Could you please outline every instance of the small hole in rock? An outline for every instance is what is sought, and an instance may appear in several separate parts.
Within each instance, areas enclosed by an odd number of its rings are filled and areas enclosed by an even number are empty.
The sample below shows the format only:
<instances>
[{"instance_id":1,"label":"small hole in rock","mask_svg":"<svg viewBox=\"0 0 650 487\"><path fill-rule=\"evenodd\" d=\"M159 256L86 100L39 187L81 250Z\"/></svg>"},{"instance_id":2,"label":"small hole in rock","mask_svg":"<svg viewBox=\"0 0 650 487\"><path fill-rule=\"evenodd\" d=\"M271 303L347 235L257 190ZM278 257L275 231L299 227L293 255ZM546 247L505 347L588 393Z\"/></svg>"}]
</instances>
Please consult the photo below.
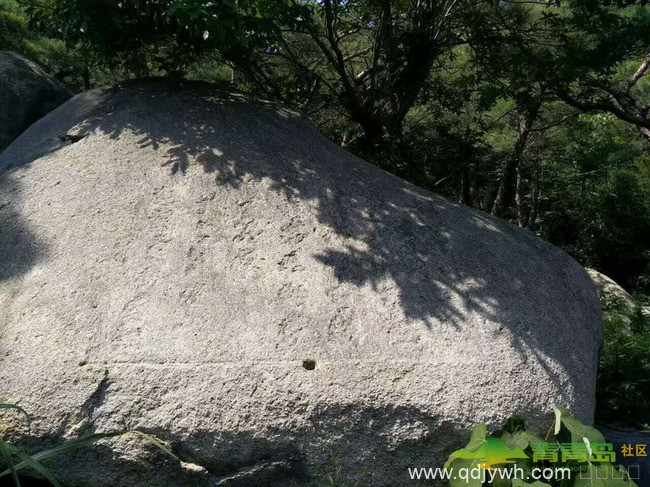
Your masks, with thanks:
<instances>
[{"instance_id":1,"label":"small hole in rock","mask_svg":"<svg viewBox=\"0 0 650 487\"><path fill-rule=\"evenodd\" d=\"M316 365L316 364L315 360L310 359L306 359L304 360L303 361L303 367L307 370L314 370Z\"/></svg>"}]
</instances>

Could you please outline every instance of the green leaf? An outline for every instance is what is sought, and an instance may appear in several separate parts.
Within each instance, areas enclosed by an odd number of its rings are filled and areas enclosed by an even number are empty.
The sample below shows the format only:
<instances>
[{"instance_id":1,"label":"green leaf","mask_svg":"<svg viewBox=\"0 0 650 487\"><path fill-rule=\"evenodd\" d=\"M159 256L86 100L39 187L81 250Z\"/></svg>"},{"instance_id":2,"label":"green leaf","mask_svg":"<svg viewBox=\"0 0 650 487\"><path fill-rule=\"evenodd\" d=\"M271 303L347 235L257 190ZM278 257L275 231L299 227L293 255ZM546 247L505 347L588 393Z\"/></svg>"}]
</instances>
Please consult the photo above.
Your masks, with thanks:
<instances>
[{"instance_id":1,"label":"green leaf","mask_svg":"<svg viewBox=\"0 0 650 487\"><path fill-rule=\"evenodd\" d=\"M511 487L512 485L512 480L508 478L502 478L497 474L494 479L492 483L488 484L492 487Z\"/></svg>"},{"instance_id":2,"label":"green leaf","mask_svg":"<svg viewBox=\"0 0 650 487\"><path fill-rule=\"evenodd\" d=\"M472 451L479 447L486 440L487 434L487 429L485 423L480 423L473 428L472 431L469 443L464 448Z\"/></svg>"},{"instance_id":3,"label":"green leaf","mask_svg":"<svg viewBox=\"0 0 650 487\"><path fill-rule=\"evenodd\" d=\"M525 480L519 479L513 479L512 482L512 487L530 487L528 486L537 487L550 487L550 484L548 484L538 480L530 483L523 481Z\"/></svg>"},{"instance_id":4,"label":"green leaf","mask_svg":"<svg viewBox=\"0 0 650 487\"><path fill-rule=\"evenodd\" d=\"M571 433L571 442L576 443L583 443L586 437L590 442L603 443L605 442L604 436L596 429L583 424L577 419L572 417L570 413L566 408L556 407L554 405L553 409L556 415L555 432L556 437L560 431L561 426L563 426Z\"/></svg>"},{"instance_id":5,"label":"green leaf","mask_svg":"<svg viewBox=\"0 0 650 487\"><path fill-rule=\"evenodd\" d=\"M450 455L447 461L444 466L445 468L449 468L454 461L458 459L459 452L462 452L464 450L474 451L480 447L486 439L487 431L486 424L481 423L473 427L469 443L462 449L454 452Z\"/></svg>"},{"instance_id":6,"label":"green leaf","mask_svg":"<svg viewBox=\"0 0 650 487\"><path fill-rule=\"evenodd\" d=\"M585 472L574 474L576 475L573 487L633 487L637 485L629 478L625 469L619 467L615 467L610 464L600 465L590 464Z\"/></svg>"},{"instance_id":7,"label":"green leaf","mask_svg":"<svg viewBox=\"0 0 650 487\"><path fill-rule=\"evenodd\" d=\"M502 434L500 438L509 448L513 448L518 447L524 450L532 444L542 442L544 441L540 434L535 431L519 431L512 434L506 432Z\"/></svg>"},{"instance_id":8,"label":"green leaf","mask_svg":"<svg viewBox=\"0 0 650 487\"><path fill-rule=\"evenodd\" d=\"M467 472L471 472L474 467L476 467L476 461L467 459L456 459L453 463L453 467L447 467L447 463L444 468L451 468L452 470L451 476L449 480L449 487L481 487L482 483L480 479L473 479L469 478L466 480L462 479L457 473L460 468L465 468Z\"/></svg>"},{"instance_id":9,"label":"green leaf","mask_svg":"<svg viewBox=\"0 0 650 487\"><path fill-rule=\"evenodd\" d=\"M561 429L561 424L563 411L569 412L564 408L562 408L555 406L553 406L553 411L555 415L554 431L554 435L558 435Z\"/></svg>"}]
</instances>

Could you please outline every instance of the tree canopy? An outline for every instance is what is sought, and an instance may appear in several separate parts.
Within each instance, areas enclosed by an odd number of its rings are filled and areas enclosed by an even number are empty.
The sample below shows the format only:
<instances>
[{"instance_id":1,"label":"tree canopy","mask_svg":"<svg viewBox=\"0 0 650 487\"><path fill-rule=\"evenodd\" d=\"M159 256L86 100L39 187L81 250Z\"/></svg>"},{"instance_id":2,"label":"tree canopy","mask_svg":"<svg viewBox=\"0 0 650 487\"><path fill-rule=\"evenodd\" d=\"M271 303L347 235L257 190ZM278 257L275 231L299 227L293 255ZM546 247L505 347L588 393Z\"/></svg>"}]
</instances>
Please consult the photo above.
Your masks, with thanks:
<instances>
[{"instance_id":1,"label":"tree canopy","mask_svg":"<svg viewBox=\"0 0 650 487\"><path fill-rule=\"evenodd\" d=\"M277 99L303 110L328 137L384 168L426 188L501 217L536 232L570 252L584 264L597 267L634 289L650 293L650 150L650 6L640 0L68 0L7 1L0 9L0 48L27 52L76 90L130 78L157 75L205 79L262 97Z\"/></svg>"}]
</instances>

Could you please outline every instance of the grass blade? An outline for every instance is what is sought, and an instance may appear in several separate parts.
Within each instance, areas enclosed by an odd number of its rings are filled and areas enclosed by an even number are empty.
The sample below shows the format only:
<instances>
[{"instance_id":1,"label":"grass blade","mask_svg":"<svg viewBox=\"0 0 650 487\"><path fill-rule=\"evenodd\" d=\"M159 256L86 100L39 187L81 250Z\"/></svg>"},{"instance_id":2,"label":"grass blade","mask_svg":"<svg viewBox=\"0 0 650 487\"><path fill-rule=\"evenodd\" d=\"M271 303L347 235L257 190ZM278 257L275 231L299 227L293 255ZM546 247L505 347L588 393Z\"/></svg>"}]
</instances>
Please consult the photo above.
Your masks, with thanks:
<instances>
[{"instance_id":1,"label":"grass blade","mask_svg":"<svg viewBox=\"0 0 650 487\"><path fill-rule=\"evenodd\" d=\"M69 441L58 446L38 453L32 456L33 458L39 461L52 458L71 451L89 446L103 439L121 436L128 433L128 431L116 431L118 432L102 433L98 433L86 436L73 440Z\"/></svg>"},{"instance_id":2,"label":"grass blade","mask_svg":"<svg viewBox=\"0 0 650 487\"><path fill-rule=\"evenodd\" d=\"M20 487L20 483L14 464L12 455L8 444L0 437L0 455L3 459L9 470L11 474L16 487Z\"/></svg>"},{"instance_id":3,"label":"grass blade","mask_svg":"<svg viewBox=\"0 0 650 487\"><path fill-rule=\"evenodd\" d=\"M29 460L36 462L49 459L74 450L88 446L102 439L123 435L128 432L121 431L116 432L91 435L67 442L54 448L42 451L31 456L27 455L28 460L21 456L18 456L22 461L14 466L15 470L17 471L29 466L33 468ZM17 452L21 451L10 445L7 445L12 451ZM0 473L0 477L7 475L10 471L6 470Z\"/></svg>"},{"instance_id":4,"label":"grass blade","mask_svg":"<svg viewBox=\"0 0 650 487\"><path fill-rule=\"evenodd\" d=\"M5 443L10 453L18 457L21 461L20 463L14 466L15 472L23 468L28 467L39 473L55 487L61 487L51 472L42 465L33 457L17 448ZM10 472L9 470L0 473L0 478Z\"/></svg>"},{"instance_id":5,"label":"grass blade","mask_svg":"<svg viewBox=\"0 0 650 487\"><path fill-rule=\"evenodd\" d=\"M56 486L58 485L51 475L39 462L45 460L82 448L89 446L103 439L122 436L128 434L133 434L141 437L168 455L180 461L165 445L150 435L139 431L117 431L106 433L97 433L69 441L51 449L45 450L30 456L14 447L10 445L5 444L10 451L20 458L20 462L14 465L14 470L17 471L26 467L32 468L40 473ZM12 471L8 469L0 473L0 477L8 475Z\"/></svg>"},{"instance_id":6,"label":"grass blade","mask_svg":"<svg viewBox=\"0 0 650 487\"><path fill-rule=\"evenodd\" d=\"M181 461L170 449L161 442L151 435L144 433L140 431L135 430L129 432L143 438L150 443L166 454L179 461Z\"/></svg>"},{"instance_id":7,"label":"grass blade","mask_svg":"<svg viewBox=\"0 0 650 487\"><path fill-rule=\"evenodd\" d=\"M168 455L179 461L178 457L171 452L166 446L152 436L148 434L135 430L131 431L120 431L105 433L98 433L76 439L65 443L57 447L37 453L33 457L38 460L48 459L70 451L89 446L99 440L131 434L141 437Z\"/></svg>"},{"instance_id":8,"label":"grass blade","mask_svg":"<svg viewBox=\"0 0 650 487\"><path fill-rule=\"evenodd\" d=\"M15 404L7 403L0 403L0 409L12 409L16 410L20 412L25 416L27 421L29 422L30 420L28 413L21 407Z\"/></svg>"}]
</instances>

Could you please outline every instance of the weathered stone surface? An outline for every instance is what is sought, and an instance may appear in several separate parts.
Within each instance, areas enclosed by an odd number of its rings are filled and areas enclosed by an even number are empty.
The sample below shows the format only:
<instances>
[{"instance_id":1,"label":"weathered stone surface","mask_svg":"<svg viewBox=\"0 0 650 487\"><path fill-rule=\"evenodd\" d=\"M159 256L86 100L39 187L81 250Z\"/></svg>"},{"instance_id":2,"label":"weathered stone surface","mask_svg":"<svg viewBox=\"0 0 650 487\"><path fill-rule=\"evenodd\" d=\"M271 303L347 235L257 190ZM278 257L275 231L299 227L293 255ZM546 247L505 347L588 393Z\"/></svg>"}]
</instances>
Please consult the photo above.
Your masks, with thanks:
<instances>
[{"instance_id":1,"label":"weathered stone surface","mask_svg":"<svg viewBox=\"0 0 650 487\"><path fill-rule=\"evenodd\" d=\"M177 92L150 83L90 92L77 96L33 126L4 152L1 163L0 324L2 355L0 385L4 401L16 402L34 414L33 431L51 441L88 432L130 428L153 432L173 442L180 457L195 467L174 471L173 462L160 460L152 474L135 462L142 449L120 443L117 457L105 451L82 453L60 465L59 475L76 485L163 485L174 477L173 485L318 484L338 456L342 476L365 485L407 485L407 466L440 466L449 452L467 440L467 427L483 420L494 426L515 413L535 423L547 420L553 404L569 406L581 420L592 420L597 353L601 340L601 318L595 289L583 268L558 249L527 232L417 188L358 159L326 140L296 114L270 105L208 95L208 89L196 84ZM74 141L60 134L86 134ZM84 467L89 455L94 468Z\"/></svg>"},{"instance_id":2,"label":"weathered stone surface","mask_svg":"<svg viewBox=\"0 0 650 487\"><path fill-rule=\"evenodd\" d=\"M33 123L73 96L61 83L47 74L36 64L23 56L16 53L5 51L0 51L0 151L7 147L12 141Z\"/></svg>"}]
</instances>

